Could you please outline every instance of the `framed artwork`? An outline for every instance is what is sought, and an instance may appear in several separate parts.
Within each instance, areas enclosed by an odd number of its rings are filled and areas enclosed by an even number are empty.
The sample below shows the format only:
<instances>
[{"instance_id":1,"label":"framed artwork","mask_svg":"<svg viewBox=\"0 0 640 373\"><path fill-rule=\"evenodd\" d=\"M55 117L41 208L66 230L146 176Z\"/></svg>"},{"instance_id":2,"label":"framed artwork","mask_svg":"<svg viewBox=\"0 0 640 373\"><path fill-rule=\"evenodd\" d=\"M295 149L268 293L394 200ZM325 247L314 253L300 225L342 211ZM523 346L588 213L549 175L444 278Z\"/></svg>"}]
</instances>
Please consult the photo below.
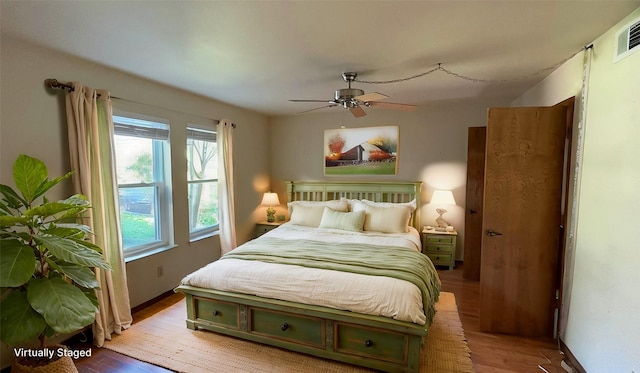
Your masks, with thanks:
<instances>
[{"instance_id":1,"label":"framed artwork","mask_svg":"<svg viewBox=\"0 0 640 373\"><path fill-rule=\"evenodd\" d=\"M396 175L397 169L399 126L380 126L378 127L354 128L345 128L325 130L324 137L324 175Z\"/></svg>"}]
</instances>

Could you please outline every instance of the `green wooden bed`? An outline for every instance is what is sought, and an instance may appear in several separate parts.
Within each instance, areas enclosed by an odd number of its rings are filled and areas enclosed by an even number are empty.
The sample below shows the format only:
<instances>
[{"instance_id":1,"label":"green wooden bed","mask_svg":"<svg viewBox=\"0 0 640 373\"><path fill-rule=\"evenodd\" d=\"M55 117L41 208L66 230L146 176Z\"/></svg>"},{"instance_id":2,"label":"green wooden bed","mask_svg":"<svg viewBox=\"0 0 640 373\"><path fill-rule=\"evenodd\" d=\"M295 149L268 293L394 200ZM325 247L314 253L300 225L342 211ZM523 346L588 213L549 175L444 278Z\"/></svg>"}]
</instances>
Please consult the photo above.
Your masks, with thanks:
<instances>
[{"instance_id":1,"label":"green wooden bed","mask_svg":"<svg viewBox=\"0 0 640 373\"><path fill-rule=\"evenodd\" d=\"M191 286L182 285L175 289L186 294L187 310L187 327L194 330L203 329L304 353L388 372L418 372L423 341L430 326L395 320L387 317L365 315L336 309ZM289 201L309 200L314 201L325 201L343 198L399 203L408 202L415 198L418 206L411 218L411 225L420 231L420 204L421 182L286 182Z\"/></svg>"}]
</instances>

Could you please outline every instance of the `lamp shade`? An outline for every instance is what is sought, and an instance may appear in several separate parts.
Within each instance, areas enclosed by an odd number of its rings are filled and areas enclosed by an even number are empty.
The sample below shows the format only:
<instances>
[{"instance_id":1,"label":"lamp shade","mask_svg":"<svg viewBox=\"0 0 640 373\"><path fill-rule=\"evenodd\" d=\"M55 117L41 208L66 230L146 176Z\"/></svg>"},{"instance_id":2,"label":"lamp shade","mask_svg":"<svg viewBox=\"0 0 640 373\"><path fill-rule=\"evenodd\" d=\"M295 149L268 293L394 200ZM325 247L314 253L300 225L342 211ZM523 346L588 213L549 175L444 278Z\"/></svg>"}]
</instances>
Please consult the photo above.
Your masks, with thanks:
<instances>
[{"instance_id":1,"label":"lamp shade","mask_svg":"<svg viewBox=\"0 0 640 373\"><path fill-rule=\"evenodd\" d=\"M434 204L447 205L455 205L456 203L452 192L447 190L435 190L432 196L431 201L430 203Z\"/></svg>"},{"instance_id":2,"label":"lamp shade","mask_svg":"<svg viewBox=\"0 0 640 373\"><path fill-rule=\"evenodd\" d=\"M266 206L273 206L280 205L279 199L277 193L267 192L268 193L264 193L261 205Z\"/></svg>"}]
</instances>

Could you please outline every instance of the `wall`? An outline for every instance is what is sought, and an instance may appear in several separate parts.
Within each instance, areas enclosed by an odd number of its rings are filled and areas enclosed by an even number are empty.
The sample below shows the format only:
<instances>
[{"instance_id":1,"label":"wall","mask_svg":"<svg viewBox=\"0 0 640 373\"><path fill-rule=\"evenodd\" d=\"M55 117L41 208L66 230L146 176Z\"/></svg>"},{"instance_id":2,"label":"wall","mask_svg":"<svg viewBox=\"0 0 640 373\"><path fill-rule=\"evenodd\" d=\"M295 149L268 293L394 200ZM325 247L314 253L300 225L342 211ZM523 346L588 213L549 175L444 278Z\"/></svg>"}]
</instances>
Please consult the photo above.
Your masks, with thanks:
<instances>
[{"instance_id":1,"label":"wall","mask_svg":"<svg viewBox=\"0 0 640 373\"><path fill-rule=\"evenodd\" d=\"M486 110L492 106L506 106L504 100L478 100L441 102L423 106L410 113L398 111L375 109L367 109L367 116L356 119L347 110L339 108L323 109L321 113L312 113L294 116L272 118L270 126L270 160L271 188L278 193L283 204L286 199L284 182L290 180L363 180L424 181L421 221L424 225L435 225L435 207L428 204L434 189L449 189L453 191L457 206L452 206L444 216L447 221L458 229L457 257L460 261L463 257L464 239L464 217L468 126L486 126ZM398 171L396 176L356 176L352 177L324 176L324 130L328 129L379 126L384 125L399 125L398 162ZM284 206L279 210L284 213Z\"/></svg>"},{"instance_id":2,"label":"wall","mask_svg":"<svg viewBox=\"0 0 640 373\"><path fill-rule=\"evenodd\" d=\"M268 170L268 163L263 155L267 153L267 120L265 116L142 79L96 64L61 54L2 35L0 151L0 183L12 185L12 164L19 154L25 153L43 160L48 166L50 176L58 176L70 171L63 92L44 89L44 79L55 78L63 82L77 81L91 87L108 89L113 96L152 105L147 108L157 113L158 106L164 108L162 113L172 120L172 140L184 139L184 135L174 138L175 129L186 127L187 114L209 118L230 118L237 124L234 134L236 197L236 220L239 242L243 242L253 237L255 213L261 197L260 191L255 189L253 180L258 177L264 178ZM220 256L219 240L217 236L189 243L187 224L175 224L176 248L148 257L127 263L127 273L132 307L138 305L174 288L183 276ZM185 190L174 190L174 215L183 216L186 208ZM67 182L49 198L61 198L71 194L71 183ZM130 103L114 100L114 107L131 108ZM157 266L164 266L164 276L158 277Z\"/></svg>"},{"instance_id":3,"label":"wall","mask_svg":"<svg viewBox=\"0 0 640 373\"><path fill-rule=\"evenodd\" d=\"M640 137L640 95L637 90L640 85L640 53L633 54L617 63L613 62L616 31L640 17L639 8L593 42L593 54L586 101L586 120L583 126L584 144L577 182L579 187L575 231L575 249L572 266L566 272L565 281L570 283L570 297L563 306L567 316L567 322L561 337L563 341L585 370L589 372L640 372L640 321L637 316L640 305L640 296L636 284L640 283L640 272L636 269L640 258L638 242L640 242L640 150L637 141ZM582 79L582 69L576 61L569 61L558 72L514 102L520 105L545 105L573 92Z\"/></svg>"}]
</instances>

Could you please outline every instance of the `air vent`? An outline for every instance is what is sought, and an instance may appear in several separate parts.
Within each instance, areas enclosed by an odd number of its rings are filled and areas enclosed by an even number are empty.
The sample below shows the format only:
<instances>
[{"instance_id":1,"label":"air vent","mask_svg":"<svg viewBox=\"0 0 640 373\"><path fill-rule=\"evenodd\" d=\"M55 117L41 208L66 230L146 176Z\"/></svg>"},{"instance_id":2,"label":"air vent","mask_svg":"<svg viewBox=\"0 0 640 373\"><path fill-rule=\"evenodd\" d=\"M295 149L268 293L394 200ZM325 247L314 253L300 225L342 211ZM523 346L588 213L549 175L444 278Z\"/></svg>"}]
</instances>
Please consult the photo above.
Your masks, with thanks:
<instances>
[{"instance_id":1,"label":"air vent","mask_svg":"<svg viewBox=\"0 0 640 373\"><path fill-rule=\"evenodd\" d=\"M624 58L640 49L640 19L636 19L632 23L616 33L616 37L617 43L616 53L614 59L614 63Z\"/></svg>"}]
</instances>

